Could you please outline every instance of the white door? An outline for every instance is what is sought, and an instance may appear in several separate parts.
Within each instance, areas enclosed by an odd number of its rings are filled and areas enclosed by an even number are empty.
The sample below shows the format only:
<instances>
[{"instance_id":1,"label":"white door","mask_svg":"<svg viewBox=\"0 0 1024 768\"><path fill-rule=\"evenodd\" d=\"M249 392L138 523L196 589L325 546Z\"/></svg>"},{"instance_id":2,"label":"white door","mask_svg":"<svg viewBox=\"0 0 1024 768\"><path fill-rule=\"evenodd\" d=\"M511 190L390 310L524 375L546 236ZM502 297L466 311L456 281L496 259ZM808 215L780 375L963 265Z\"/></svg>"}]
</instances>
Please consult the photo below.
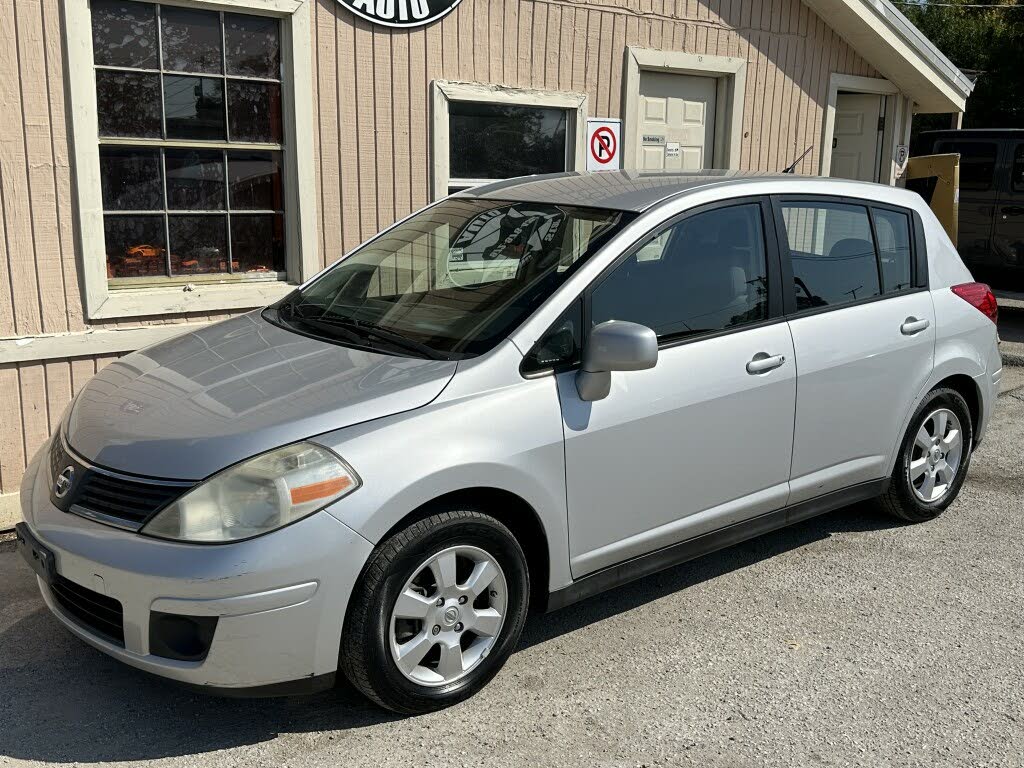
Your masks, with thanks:
<instances>
[{"instance_id":1,"label":"white door","mask_svg":"<svg viewBox=\"0 0 1024 768\"><path fill-rule=\"evenodd\" d=\"M796 293L795 311L790 323L799 375L793 451L790 504L861 483L881 479L887 474L889 456L900 438L908 407L922 391L934 367L935 319L930 292L913 290L911 217L900 209L874 208L874 230L869 219L868 203L860 205L809 200L781 202Z\"/></svg>"},{"instance_id":2,"label":"white door","mask_svg":"<svg viewBox=\"0 0 1024 768\"><path fill-rule=\"evenodd\" d=\"M589 297L593 324L612 319L638 322L655 330L661 343L657 365L651 370L613 374L610 395L593 403L580 400L573 371L557 375L564 428L571 567L575 577L784 506L787 502L796 389L792 339L783 319L768 325L768 284L760 203L754 202L697 212L654 238L597 283Z\"/></svg>"},{"instance_id":3,"label":"white door","mask_svg":"<svg viewBox=\"0 0 1024 768\"><path fill-rule=\"evenodd\" d=\"M837 97L834 128L834 134L830 176L838 178L878 182L879 160L877 152L880 140L879 119L882 113L883 96L868 94L840 93Z\"/></svg>"},{"instance_id":4,"label":"white door","mask_svg":"<svg viewBox=\"0 0 1024 768\"><path fill-rule=\"evenodd\" d=\"M689 171L712 167L713 158L717 85L716 78L658 72L641 71L640 75L636 162L638 168L650 170L668 169Z\"/></svg>"}]
</instances>

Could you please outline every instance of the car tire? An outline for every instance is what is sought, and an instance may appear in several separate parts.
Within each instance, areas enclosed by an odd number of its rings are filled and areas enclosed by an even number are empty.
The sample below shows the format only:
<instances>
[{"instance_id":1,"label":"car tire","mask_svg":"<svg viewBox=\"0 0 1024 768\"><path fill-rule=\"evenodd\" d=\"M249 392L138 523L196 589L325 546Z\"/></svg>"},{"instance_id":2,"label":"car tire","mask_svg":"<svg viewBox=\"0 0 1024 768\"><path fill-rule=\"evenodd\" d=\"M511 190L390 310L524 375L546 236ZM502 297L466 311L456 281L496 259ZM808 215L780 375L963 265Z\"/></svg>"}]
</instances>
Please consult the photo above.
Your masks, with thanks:
<instances>
[{"instance_id":1,"label":"car tire","mask_svg":"<svg viewBox=\"0 0 1024 768\"><path fill-rule=\"evenodd\" d=\"M530 591L528 564L520 545L505 525L479 510L454 508L439 511L386 538L373 551L349 602L340 651L339 667L358 690L383 707L402 714L419 714L445 708L471 697L498 672L517 645L527 614Z\"/></svg>"},{"instance_id":2,"label":"car tire","mask_svg":"<svg viewBox=\"0 0 1024 768\"><path fill-rule=\"evenodd\" d=\"M966 477L973 447L973 425L967 404L960 392L947 388L940 388L929 393L914 413L904 437L887 491L878 499L884 512L911 524L935 519L957 498ZM954 456L952 429L958 429L958 453ZM944 435L936 434L941 429Z\"/></svg>"}]
</instances>

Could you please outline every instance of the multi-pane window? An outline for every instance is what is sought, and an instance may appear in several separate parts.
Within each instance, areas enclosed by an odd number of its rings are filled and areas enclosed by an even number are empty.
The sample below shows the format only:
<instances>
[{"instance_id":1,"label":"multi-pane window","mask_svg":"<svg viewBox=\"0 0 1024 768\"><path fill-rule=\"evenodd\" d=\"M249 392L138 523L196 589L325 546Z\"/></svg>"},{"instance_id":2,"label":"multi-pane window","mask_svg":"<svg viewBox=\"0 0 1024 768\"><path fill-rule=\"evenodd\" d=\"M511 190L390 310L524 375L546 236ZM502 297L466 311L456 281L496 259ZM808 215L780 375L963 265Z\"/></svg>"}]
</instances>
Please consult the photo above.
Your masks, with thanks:
<instances>
[{"instance_id":1,"label":"multi-pane window","mask_svg":"<svg viewBox=\"0 0 1024 768\"><path fill-rule=\"evenodd\" d=\"M570 165L567 135L568 110L560 108L524 106L453 100L449 105L449 194L489 181L525 175L565 171Z\"/></svg>"},{"instance_id":2,"label":"multi-pane window","mask_svg":"<svg viewBox=\"0 0 1024 768\"><path fill-rule=\"evenodd\" d=\"M274 18L120 0L92 0L92 27L107 275L115 284L157 278L197 279L226 277L283 278L285 212L282 175L281 23Z\"/></svg>"}]
</instances>

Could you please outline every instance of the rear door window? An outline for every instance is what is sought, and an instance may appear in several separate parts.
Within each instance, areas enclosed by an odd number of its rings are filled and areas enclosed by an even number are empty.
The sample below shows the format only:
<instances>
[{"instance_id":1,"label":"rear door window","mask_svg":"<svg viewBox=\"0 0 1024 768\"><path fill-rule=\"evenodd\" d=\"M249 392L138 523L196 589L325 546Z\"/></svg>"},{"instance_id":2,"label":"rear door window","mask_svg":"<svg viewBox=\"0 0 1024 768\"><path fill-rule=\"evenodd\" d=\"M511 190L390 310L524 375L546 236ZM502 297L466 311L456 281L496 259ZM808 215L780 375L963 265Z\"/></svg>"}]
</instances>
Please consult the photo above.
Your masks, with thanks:
<instances>
[{"instance_id":1,"label":"rear door window","mask_svg":"<svg viewBox=\"0 0 1024 768\"><path fill-rule=\"evenodd\" d=\"M881 295L878 261L867 207L842 203L782 202L781 207L790 254L798 311L845 304Z\"/></svg>"},{"instance_id":2,"label":"rear door window","mask_svg":"<svg viewBox=\"0 0 1024 768\"><path fill-rule=\"evenodd\" d=\"M993 142L965 141L938 141L935 146L935 154L960 153L960 188L964 190L984 191L992 188L998 152L997 144Z\"/></svg>"}]
</instances>

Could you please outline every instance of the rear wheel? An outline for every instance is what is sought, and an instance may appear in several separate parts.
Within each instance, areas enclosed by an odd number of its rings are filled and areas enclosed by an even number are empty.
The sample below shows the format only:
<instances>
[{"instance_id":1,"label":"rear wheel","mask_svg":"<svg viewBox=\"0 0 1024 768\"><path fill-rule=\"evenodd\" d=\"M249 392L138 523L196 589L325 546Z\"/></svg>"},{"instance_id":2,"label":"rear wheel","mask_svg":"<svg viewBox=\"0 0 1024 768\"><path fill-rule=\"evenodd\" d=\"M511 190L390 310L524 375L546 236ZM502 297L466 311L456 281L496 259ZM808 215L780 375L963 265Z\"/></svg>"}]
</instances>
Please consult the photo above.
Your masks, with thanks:
<instances>
[{"instance_id":1,"label":"rear wheel","mask_svg":"<svg viewBox=\"0 0 1024 768\"><path fill-rule=\"evenodd\" d=\"M957 498L966 476L973 446L973 427L968 407L962 396L954 390L943 388L931 392L914 414L904 438L888 490L880 499L882 507L891 515L908 522L921 522L934 519Z\"/></svg>"},{"instance_id":2,"label":"rear wheel","mask_svg":"<svg viewBox=\"0 0 1024 768\"><path fill-rule=\"evenodd\" d=\"M471 696L496 674L517 644L528 608L529 580L525 556L511 532L496 519L475 510L451 510L432 515L389 537L375 550L351 599L342 644L340 666L350 681L367 696L386 708L410 715L448 707Z\"/></svg>"}]
</instances>

